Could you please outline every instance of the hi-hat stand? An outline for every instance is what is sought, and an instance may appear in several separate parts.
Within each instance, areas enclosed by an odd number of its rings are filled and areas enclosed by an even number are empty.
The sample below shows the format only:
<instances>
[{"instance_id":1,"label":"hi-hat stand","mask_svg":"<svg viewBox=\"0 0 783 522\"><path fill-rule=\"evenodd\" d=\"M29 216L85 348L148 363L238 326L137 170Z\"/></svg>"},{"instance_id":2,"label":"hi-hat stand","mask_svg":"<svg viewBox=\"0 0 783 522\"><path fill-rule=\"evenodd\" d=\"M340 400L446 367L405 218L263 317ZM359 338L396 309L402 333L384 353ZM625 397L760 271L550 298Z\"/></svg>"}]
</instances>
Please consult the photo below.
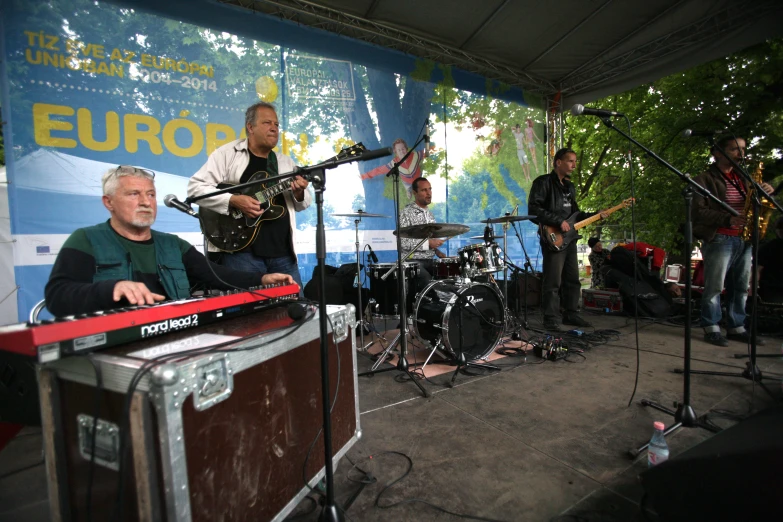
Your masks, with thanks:
<instances>
[{"instance_id":1,"label":"hi-hat stand","mask_svg":"<svg viewBox=\"0 0 783 522\"><path fill-rule=\"evenodd\" d=\"M712 146L731 163L734 170L745 178L749 190L753 190L752 201L754 218L752 225L751 248L752 252L751 271L752 306L753 312L750 317L750 344L749 359L746 363L746 368L740 372L725 372L698 370L691 371L692 374L722 376L743 378L759 384L773 399L777 398L762 381L763 376L756 363L758 355L757 348L758 286L758 265L759 235L759 219L761 206L760 195L765 193L761 186L716 143ZM783 207L771 197L767 199L780 211L783 211ZM775 377L767 377L769 379L780 383L783 379ZM681 370L673 370L677 373L681 373Z\"/></svg>"},{"instance_id":2,"label":"hi-hat stand","mask_svg":"<svg viewBox=\"0 0 783 522\"><path fill-rule=\"evenodd\" d=\"M685 317L683 398L681 402L675 404L677 411L672 410L651 400L642 399L641 404L668 414L674 417L675 423L667 428L664 432L664 437L681 427L699 427L716 433L719 429L706 422L703 417L698 417L690 403L691 325L691 303L692 279L690 270L692 249L692 201L694 191L717 203L733 216L739 215L737 211L727 204L717 198L705 188L694 182L690 177L680 171L626 133L614 126L609 116L601 120L606 126L617 132L642 150L648 155L680 178L685 184L683 195L685 203L685 228L684 233L686 262L685 299L686 304ZM635 458L645 450L649 444L645 444L629 451L630 455Z\"/></svg>"}]
</instances>

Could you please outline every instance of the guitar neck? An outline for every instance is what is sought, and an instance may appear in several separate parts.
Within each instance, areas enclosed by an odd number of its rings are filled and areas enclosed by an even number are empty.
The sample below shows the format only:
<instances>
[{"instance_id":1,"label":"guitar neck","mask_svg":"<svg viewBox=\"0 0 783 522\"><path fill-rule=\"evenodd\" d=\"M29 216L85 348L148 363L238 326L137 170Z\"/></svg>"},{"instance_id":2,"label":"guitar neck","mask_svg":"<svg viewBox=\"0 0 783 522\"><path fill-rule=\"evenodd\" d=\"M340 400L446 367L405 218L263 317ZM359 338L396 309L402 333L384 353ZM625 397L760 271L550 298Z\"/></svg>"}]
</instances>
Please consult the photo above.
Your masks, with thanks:
<instances>
[{"instance_id":1,"label":"guitar neck","mask_svg":"<svg viewBox=\"0 0 783 522\"><path fill-rule=\"evenodd\" d=\"M256 195L256 199L262 202L270 201L272 199L276 196L284 192L285 190L290 189L290 185L286 184L284 180L270 187L257 192Z\"/></svg>"},{"instance_id":2,"label":"guitar neck","mask_svg":"<svg viewBox=\"0 0 783 522\"><path fill-rule=\"evenodd\" d=\"M595 222L603 218L601 216L600 213L591 217L578 222L574 225L574 229L578 230ZM627 204L623 202L605 211L609 214L611 214L623 208Z\"/></svg>"}]
</instances>

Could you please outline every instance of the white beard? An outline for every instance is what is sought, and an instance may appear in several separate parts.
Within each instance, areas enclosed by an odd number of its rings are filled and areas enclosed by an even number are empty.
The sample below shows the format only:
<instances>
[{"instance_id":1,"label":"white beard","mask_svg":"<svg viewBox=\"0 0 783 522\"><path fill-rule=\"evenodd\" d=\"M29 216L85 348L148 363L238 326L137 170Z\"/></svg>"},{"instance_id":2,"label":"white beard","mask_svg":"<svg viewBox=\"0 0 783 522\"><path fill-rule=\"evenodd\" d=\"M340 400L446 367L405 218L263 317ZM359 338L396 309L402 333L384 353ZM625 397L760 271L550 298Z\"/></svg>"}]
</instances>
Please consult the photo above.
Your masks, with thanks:
<instances>
[{"instance_id":1,"label":"white beard","mask_svg":"<svg viewBox=\"0 0 783 522\"><path fill-rule=\"evenodd\" d=\"M154 223L156 219L154 213L141 212L137 212L133 219L131 220L131 224L136 227L140 228L151 227Z\"/></svg>"}]
</instances>

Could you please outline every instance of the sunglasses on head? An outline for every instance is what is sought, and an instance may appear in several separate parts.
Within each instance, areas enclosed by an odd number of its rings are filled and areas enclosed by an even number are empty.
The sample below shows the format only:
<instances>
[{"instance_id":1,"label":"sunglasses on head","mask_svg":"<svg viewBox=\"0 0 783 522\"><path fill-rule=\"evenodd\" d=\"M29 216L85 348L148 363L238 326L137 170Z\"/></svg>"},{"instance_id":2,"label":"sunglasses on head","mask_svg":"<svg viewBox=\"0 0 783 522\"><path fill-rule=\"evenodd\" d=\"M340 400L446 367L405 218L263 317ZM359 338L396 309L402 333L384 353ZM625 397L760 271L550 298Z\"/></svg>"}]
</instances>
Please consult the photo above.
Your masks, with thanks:
<instances>
[{"instance_id":1,"label":"sunglasses on head","mask_svg":"<svg viewBox=\"0 0 783 522\"><path fill-rule=\"evenodd\" d=\"M139 168L134 166L128 165L118 165L115 171L115 175L127 169L131 169L135 172L140 172L150 176L154 179L155 177L155 172L148 169Z\"/></svg>"}]
</instances>

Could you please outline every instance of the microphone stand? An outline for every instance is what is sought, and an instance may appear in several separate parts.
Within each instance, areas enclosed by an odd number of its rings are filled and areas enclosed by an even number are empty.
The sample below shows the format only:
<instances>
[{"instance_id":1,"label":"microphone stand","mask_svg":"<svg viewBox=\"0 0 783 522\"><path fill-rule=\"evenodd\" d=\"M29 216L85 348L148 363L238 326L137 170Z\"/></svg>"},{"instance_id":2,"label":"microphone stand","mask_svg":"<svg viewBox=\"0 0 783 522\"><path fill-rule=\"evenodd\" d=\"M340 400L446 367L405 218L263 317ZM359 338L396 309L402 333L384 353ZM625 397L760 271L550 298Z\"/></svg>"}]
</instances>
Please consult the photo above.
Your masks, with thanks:
<instances>
[{"instance_id":1,"label":"microphone stand","mask_svg":"<svg viewBox=\"0 0 783 522\"><path fill-rule=\"evenodd\" d=\"M717 203L733 216L739 215L737 211L727 204L717 198L706 189L693 181L689 175L683 173L619 128L615 127L608 116L601 119L607 127L612 129L640 148L649 156L679 177L685 184L683 195L685 203L685 228L684 233L686 262L685 299L686 304L685 317L683 398L682 402L676 404L678 410L674 411L648 399L642 399L641 404L668 414L674 417L675 422L664 431L664 436L668 435L680 427L699 427L714 432L721 431L707 422L701 417L697 417L690 403L691 323L691 303L692 281L691 270L692 238L692 217L691 212L693 195L694 191ZM630 455L635 458L645 450L649 444L645 444L629 451Z\"/></svg>"},{"instance_id":2,"label":"microphone stand","mask_svg":"<svg viewBox=\"0 0 783 522\"><path fill-rule=\"evenodd\" d=\"M397 366L380 370L374 369L372 371L359 374L361 376L395 370L405 373L409 378L420 390L425 397L431 397L430 393L410 371L410 367L407 357L407 303L406 286L402 254L400 231L399 172L399 167L422 142L429 139L425 133L408 151L400 160L396 162L386 175L392 177L394 190L395 232L397 247L397 259L396 264L399 301L400 329L399 342L400 351Z\"/></svg>"},{"instance_id":3,"label":"microphone stand","mask_svg":"<svg viewBox=\"0 0 783 522\"><path fill-rule=\"evenodd\" d=\"M326 522L340 522L344 520L342 510L336 504L334 492L334 478L332 444L328 350L327 309L325 299L326 289L325 285L326 277L325 265L326 249L325 229L323 215L323 191L325 190L326 170L336 167L341 164L359 160L362 156L354 156L327 161L317 165L301 168L297 171L234 186L191 198L186 198L185 203L189 204L205 198L250 186L284 180L299 175L307 179L313 184L317 211L316 244L316 252L320 277L319 292L319 319L321 362L324 450L326 490L326 500L318 520Z\"/></svg>"},{"instance_id":4,"label":"microphone stand","mask_svg":"<svg viewBox=\"0 0 783 522\"><path fill-rule=\"evenodd\" d=\"M759 242L759 213L761 209L760 194L767 194L758 183L717 144L713 144L714 148L730 162L734 170L744 177L749 190L754 190L752 197L753 213L754 217L752 225L751 246L752 251L751 270L751 284L752 294L750 324L750 349L749 360L746 364L746 368L741 373L697 370L692 371L691 374L737 377L743 378L759 384L772 398L777 399L762 381L762 373L757 365L757 338L758 282L757 274ZM767 197L779 211L783 211L783 207L773 198ZM783 379L766 377L770 380L779 382Z\"/></svg>"}]
</instances>

